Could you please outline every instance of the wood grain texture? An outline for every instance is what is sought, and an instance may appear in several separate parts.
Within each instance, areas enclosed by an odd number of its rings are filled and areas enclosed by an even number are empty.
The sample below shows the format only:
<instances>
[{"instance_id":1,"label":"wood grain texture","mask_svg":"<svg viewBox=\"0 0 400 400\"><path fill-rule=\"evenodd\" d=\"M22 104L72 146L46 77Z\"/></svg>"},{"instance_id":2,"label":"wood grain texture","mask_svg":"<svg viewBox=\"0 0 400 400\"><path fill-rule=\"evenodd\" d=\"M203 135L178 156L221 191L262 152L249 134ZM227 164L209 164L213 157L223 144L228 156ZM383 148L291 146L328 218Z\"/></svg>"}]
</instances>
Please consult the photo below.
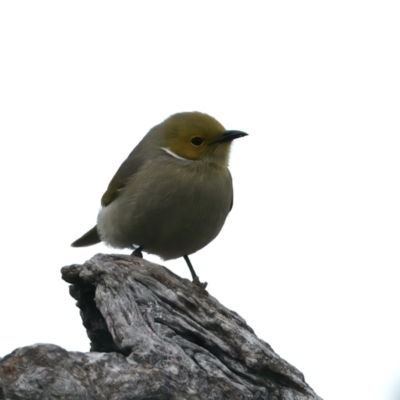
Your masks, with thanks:
<instances>
[{"instance_id":1,"label":"wood grain texture","mask_svg":"<svg viewBox=\"0 0 400 400\"><path fill-rule=\"evenodd\" d=\"M62 269L63 279L70 283L70 293L76 300L91 343L91 353L69 352L55 345L42 344L21 348L0 360L0 399L65 399L166 400L170 399L239 400L251 399L280 400L321 400L306 383L301 372L278 356L267 343L258 338L253 331L239 315L225 307L207 293L200 293L192 283L175 275L166 268L135 257L98 254L82 265L72 265Z\"/></svg>"}]
</instances>

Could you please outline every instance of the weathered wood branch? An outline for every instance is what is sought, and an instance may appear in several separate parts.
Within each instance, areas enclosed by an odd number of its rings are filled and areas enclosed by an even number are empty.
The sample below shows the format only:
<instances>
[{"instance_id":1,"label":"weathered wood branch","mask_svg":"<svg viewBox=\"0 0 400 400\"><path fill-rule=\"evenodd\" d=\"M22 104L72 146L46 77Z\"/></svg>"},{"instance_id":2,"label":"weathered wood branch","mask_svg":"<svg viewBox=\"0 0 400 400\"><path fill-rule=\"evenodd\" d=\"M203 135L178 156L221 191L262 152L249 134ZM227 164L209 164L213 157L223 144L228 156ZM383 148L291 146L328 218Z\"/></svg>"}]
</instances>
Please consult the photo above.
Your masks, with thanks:
<instances>
[{"instance_id":1,"label":"weathered wood branch","mask_svg":"<svg viewBox=\"0 0 400 400\"><path fill-rule=\"evenodd\" d=\"M70 283L70 293L76 300L91 343L91 353L69 352L55 345L37 345L21 348L0 360L0 399L58 399L173 400L199 399L210 400L262 399L271 400L316 400L320 399L306 383L303 376L299 371L277 355L268 344L256 337L253 331L239 315L229 310L208 294L199 292L192 283L177 276L164 267L130 256L100 255L95 256L83 265L72 265L62 269L63 279Z\"/></svg>"}]
</instances>

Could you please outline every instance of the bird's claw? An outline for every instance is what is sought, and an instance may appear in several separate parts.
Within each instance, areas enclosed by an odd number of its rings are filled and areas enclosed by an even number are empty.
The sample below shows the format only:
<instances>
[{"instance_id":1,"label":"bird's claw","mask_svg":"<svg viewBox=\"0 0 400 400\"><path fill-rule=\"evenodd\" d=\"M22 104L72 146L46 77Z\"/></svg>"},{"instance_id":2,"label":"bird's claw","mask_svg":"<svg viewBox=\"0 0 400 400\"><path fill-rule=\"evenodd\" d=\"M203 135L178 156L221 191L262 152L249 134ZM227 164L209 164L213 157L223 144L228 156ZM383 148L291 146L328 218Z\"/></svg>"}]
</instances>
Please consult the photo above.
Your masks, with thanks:
<instances>
[{"instance_id":1,"label":"bird's claw","mask_svg":"<svg viewBox=\"0 0 400 400\"><path fill-rule=\"evenodd\" d=\"M204 293L206 292L206 288L208 284L207 282L200 282L198 275L197 277L196 275L193 279L192 283L199 289L199 291Z\"/></svg>"},{"instance_id":2,"label":"bird's claw","mask_svg":"<svg viewBox=\"0 0 400 400\"><path fill-rule=\"evenodd\" d=\"M132 254L132 256L137 256L135 257L143 258L142 252L141 251L141 247L137 247L139 248L136 248Z\"/></svg>"}]
</instances>

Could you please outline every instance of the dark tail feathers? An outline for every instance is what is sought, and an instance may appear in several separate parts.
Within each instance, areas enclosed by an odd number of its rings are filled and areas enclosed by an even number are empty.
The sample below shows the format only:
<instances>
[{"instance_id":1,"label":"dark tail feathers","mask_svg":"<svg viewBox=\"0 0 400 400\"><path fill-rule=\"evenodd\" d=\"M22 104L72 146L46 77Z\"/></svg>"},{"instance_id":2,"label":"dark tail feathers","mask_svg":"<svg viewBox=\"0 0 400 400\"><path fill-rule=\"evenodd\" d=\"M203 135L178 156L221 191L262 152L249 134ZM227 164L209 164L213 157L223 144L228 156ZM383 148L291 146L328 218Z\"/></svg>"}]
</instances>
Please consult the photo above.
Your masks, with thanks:
<instances>
[{"instance_id":1,"label":"dark tail feathers","mask_svg":"<svg viewBox=\"0 0 400 400\"><path fill-rule=\"evenodd\" d=\"M97 226L95 226L81 237L71 244L72 247L83 247L93 245L97 243L101 242L97 229Z\"/></svg>"}]
</instances>

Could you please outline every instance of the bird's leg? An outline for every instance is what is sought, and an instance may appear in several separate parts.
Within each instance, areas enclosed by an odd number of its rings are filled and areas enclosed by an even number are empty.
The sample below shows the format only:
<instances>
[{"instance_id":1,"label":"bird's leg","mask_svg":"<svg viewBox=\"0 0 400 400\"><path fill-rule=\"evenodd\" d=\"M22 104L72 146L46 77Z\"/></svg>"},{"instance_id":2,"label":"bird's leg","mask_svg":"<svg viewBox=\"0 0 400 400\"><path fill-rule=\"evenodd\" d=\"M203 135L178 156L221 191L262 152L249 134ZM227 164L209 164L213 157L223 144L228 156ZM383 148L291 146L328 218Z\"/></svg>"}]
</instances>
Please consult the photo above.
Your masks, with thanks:
<instances>
[{"instance_id":1,"label":"bird's leg","mask_svg":"<svg viewBox=\"0 0 400 400\"><path fill-rule=\"evenodd\" d=\"M198 280L199 280L198 276L196 274L189 258L187 255L185 255L183 256L191 273L193 281Z\"/></svg>"},{"instance_id":2,"label":"bird's leg","mask_svg":"<svg viewBox=\"0 0 400 400\"><path fill-rule=\"evenodd\" d=\"M143 258L142 251L140 250L143 250L143 246L138 246L140 247L136 248L132 254L134 256L141 258Z\"/></svg>"},{"instance_id":3,"label":"bird's leg","mask_svg":"<svg viewBox=\"0 0 400 400\"><path fill-rule=\"evenodd\" d=\"M207 286L207 282L201 283L203 282L200 282L199 278L196 274L189 258L188 255L184 255L183 257L185 260L190 271L192 276L192 280L195 285L199 287L204 291Z\"/></svg>"}]
</instances>

